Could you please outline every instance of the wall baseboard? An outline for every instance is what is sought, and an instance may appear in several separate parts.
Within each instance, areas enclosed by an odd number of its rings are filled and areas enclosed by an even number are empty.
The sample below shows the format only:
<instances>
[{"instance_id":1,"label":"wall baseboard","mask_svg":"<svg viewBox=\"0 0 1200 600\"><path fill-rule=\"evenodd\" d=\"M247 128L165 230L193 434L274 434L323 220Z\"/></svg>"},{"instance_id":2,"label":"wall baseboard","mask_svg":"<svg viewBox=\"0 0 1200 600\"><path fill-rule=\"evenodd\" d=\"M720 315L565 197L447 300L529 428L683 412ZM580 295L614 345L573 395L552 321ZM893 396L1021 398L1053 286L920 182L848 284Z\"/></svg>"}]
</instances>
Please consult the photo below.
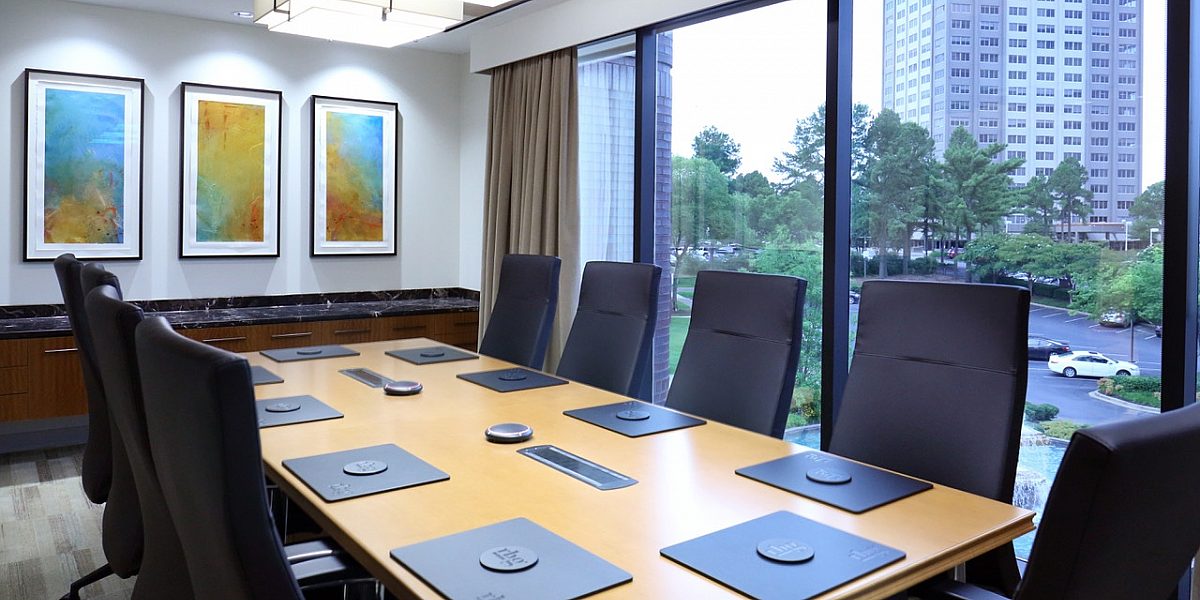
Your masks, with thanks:
<instances>
[{"instance_id":1,"label":"wall baseboard","mask_svg":"<svg viewBox=\"0 0 1200 600\"><path fill-rule=\"evenodd\" d=\"M88 432L87 415L5 423L0 423L0 454L46 449L84 444L87 439Z\"/></svg>"}]
</instances>

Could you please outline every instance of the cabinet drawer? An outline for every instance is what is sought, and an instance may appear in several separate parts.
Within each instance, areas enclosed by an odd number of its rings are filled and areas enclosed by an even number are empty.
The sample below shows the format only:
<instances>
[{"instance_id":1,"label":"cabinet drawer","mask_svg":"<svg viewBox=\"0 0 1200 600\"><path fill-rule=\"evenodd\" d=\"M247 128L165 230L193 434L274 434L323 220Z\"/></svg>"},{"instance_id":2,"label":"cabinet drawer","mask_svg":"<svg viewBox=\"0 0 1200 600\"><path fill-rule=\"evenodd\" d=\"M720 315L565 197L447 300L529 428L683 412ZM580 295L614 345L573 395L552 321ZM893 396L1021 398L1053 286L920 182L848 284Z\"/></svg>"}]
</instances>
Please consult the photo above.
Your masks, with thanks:
<instances>
[{"instance_id":1,"label":"cabinet drawer","mask_svg":"<svg viewBox=\"0 0 1200 600\"><path fill-rule=\"evenodd\" d=\"M16 366L14 367L0 367L0 395L5 395L29 391L29 368L25 366Z\"/></svg>"},{"instance_id":2,"label":"cabinet drawer","mask_svg":"<svg viewBox=\"0 0 1200 600\"><path fill-rule=\"evenodd\" d=\"M232 352L246 352L252 350L250 338L246 327L219 327L215 328L207 328L178 330L181 334L192 339Z\"/></svg>"},{"instance_id":3,"label":"cabinet drawer","mask_svg":"<svg viewBox=\"0 0 1200 600\"><path fill-rule=\"evenodd\" d=\"M345 320L326 321L319 323L318 331L324 343L335 344L344 344L368 342L373 341L374 335L373 319L352 319Z\"/></svg>"},{"instance_id":4,"label":"cabinet drawer","mask_svg":"<svg viewBox=\"0 0 1200 600\"><path fill-rule=\"evenodd\" d=\"M466 312L462 313L451 313L438 316L441 321L441 331L446 334L455 335L477 337L479 328L479 324L478 313L472 312Z\"/></svg>"},{"instance_id":5,"label":"cabinet drawer","mask_svg":"<svg viewBox=\"0 0 1200 600\"><path fill-rule=\"evenodd\" d=\"M21 366L29 364L29 353L27 350L28 346L26 340L13 339L15 340L8 340L0 341L0 367Z\"/></svg>"},{"instance_id":6,"label":"cabinet drawer","mask_svg":"<svg viewBox=\"0 0 1200 600\"><path fill-rule=\"evenodd\" d=\"M304 322L302 323L286 323L263 325L258 325L251 328L251 336L254 350L300 347L327 343L320 334L319 322Z\"/></svg>"},{"instance_id":7,"label":"cabinet drawer","mask_svg":"<svg viewBox=\"0 0 1200 600\"><path fill-rule=\"evenodd\" d=\"M30 350L33 362L29 372L30 387L25 418L49 418L85 414L87 410L86 396L80 364L80 356L72 337L56 337L31 340Z\"/></svg>"},{"instance_id":8,"label":"cabinet drawer","mask_svg":"<svg viewBox=\"0 0 1200 600\"><path fill-rule=\"evenodd\" d=\"M403 339L421 337L431 337L435 334L434 321L431 316L422 315L409 317L383 317L375 320L374 339L379 340Z\"/></svg>"},{"instance_id":9,"label":"cabinet drawer","mask_svg":"<svg viewBox=\"0 0 1200 600\"><path fill-rule=\"evenodd\" d=\"M29 414L29 393L10 394L0 395L0 422L18 421L31 418Z\"/></svg>"}]
</instances>

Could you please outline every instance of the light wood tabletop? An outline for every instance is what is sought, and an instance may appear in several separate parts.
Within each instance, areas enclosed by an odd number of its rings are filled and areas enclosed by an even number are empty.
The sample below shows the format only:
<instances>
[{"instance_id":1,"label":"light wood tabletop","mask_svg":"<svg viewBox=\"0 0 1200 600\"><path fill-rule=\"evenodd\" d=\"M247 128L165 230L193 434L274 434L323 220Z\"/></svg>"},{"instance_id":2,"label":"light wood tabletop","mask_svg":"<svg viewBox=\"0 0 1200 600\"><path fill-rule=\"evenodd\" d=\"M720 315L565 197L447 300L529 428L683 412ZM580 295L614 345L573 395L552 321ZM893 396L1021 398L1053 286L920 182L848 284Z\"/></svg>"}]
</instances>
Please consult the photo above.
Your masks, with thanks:
<instances>
[{"instance_id":1,"label":"light wood tabletop","mask_svg":"<svg viewBox=\"0 0 1200 600\"><path fill-rule=\"evenodd\" d=\"M900 549L906 558L828 592L820 598L883 598L1033 530L1032 512L941 486L857 515L734 474L735 469L808 450L801 446L716 423L632 439L562 414L566 410L618 402L625 398L578 383L502 394L457 378L457 374L510 367L508 363L490 358L418 366L383 354L388 350L443 345L425 338L350 345L360 356L278 363L256 353L245 355L252 364L262 365L286 379L284 383L255 387L258 399L310 394L345 414L345 418L261 429L263 458L268 474L345 549L398 597L439 598L437 593L389 556L391 549L523 516L633 574L633 581L599 594L606 598L682 598L741 597L733 591L659 555L662 548L782 510ZM326 504L282 465L282 460L388 443L399 446L451 475L446 481ZM549 443L638 480L628 488L601 491L517 453L518 448ZM389 396L337 372L363 366L393 379L420 381L425 391L415 396ZM522 444L496 444L485 441L485 428L501 422L519 422L533 427L534 439Z\"/></svg>"}]
</instances>

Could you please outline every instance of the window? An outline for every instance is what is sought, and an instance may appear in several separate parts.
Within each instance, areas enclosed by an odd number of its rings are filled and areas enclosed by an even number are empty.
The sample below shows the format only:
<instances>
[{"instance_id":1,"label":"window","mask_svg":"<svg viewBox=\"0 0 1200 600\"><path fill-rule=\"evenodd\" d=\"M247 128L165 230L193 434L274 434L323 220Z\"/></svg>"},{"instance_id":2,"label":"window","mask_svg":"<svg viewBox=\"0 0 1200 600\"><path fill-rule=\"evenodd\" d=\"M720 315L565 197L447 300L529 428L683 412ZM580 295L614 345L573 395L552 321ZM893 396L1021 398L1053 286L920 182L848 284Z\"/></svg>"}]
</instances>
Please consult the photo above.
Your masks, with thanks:
<instances>
[{"instance_id":1,"label":"window","mask_svg":"<svg viewBox=\"0 0 1200 600\"><path fill-rule=\"evenodd\" d=\"M1106 11L1093 11L1091 15L1092 20L1099 21L1108 21L1110 18L1110 13Z\"/></svg>"},{"instance_id":2,"label":"window","mask_svg":"<svg viewBox=\"0 0 1200 600\"><path fill-rule=\"evenodd\" d=\"M1011 64L1024 64L1028 62L1027 59L1028 57L1026 55L1016 54L1010 54L1008 57L1008 62Z\"/></svg>"},{"instance_id":3,"label":"window","mask_svg":"<svg viewBox=\"0 0 1200 600\"><path fill-rule=\"evenodd\" d=\"M1055 65L1055 56L1045 56L1039 55L1036 62L1040 65Z\"/></svg>"},{"instance_id":4,"label":"window","mask_svg":"<svg viewBox=\"0 0 1200 600\"><path fill-rule=\"evenodd\" d=\"M1009 134L1007 137L1007 143L1012 144L1023 144L1027 142L1027 138L1025 135L1013 134Z\"/></svg>"},{"instance_id":5,"label":"window","mask_svg":"<svg viewBox=\"0 0 1200 600\"><path fill-rule=\"evenodd\" d=\"M1008 29L1011 32L1028 32L1028 24L1019 22L1010 22Z\"/></svg>"},{"instance_id":6,"label":"window","mask_svg":"<svg viewBox=\"0 0 1200 600\"><path fill-rule=\"evenodd\" d=\"M1038 24L1037 27L1037 32L1040 33L1052 34L1055 33L1055 26L1052 24Z\"/></svg>"},{"instance_id":7,"label":"window","mask_svg":"<svg viewBox=\"0 0 1200 600\"><path fill-rule=\"evenodd\" d=\"M992 85L987 85L985 86L980 86L979 91L981 95L999 95L999 87Z\"/></svg>"},{"instance_id":8,"label":"window","mask_svg":"<svg viewBox=\"0 0 1200 600\"><path fill-rule=\"evenodd\" d=\"M970 101L964 100L951 100L949 103L949 110L970 110L971 106Z\"/></svg>"},{"instance_id":9,"label":"window","mask_svg":"<svg viewBox=\"0 0 1200 600\"><path fill-rule=\"evenodd\" d=\"M1082 138L1078 136L1063 136L1063 145L1082 145Z\"/></svg>"},{"instance_id":10,"label":"window","mask_svg":"<svg viewBox=\"0 0 1200 600\"><path fill-rule=\"evenodd\" d=\"M999 14L999 5L980 5L979 10L980 14L986 14L995 15Z\"/></svg>"},{"instance_id":11,"label":"window","mask_svg":"<svg viewBox=\"0 0 1200 600\"><path fill-rule=\"evenodd\" d=\"M951 29L971 29L971 21L962 19L952 19L951 22Z\"/></svg>"},{"instance_id":12,"label":"window","mask_svg":"<svg viewBox=\"0 0 1200 600\"><path fill-rule=\"evenodd\" d=\"M1055 88L1048 88L1040 87L1036 89L1036 95L1039 97L1051 97L1055 96Z\"/></svg>"},{"instance_id":13,"label":"window","mask_svg":"<svg viewBox=\"0 0 1200 600\"><path fill-rule=\"evenodd\" d=\"M999 111L999 103L995 101L979 101L979 110L984 112Z\"/></svg>"},{"instance_id":14,"label":"window","mask_svg":"<svg viewBox=\"0 0 1200 600\"><path fill-rule=\"evenodd\" d=\"M983 63L999 63L999 55L995 53L979 53L979 61Z\"/></svg>"},{"instance_id":15,"label":"window","mask_svg":"<svg viewBox=\"0 0 1200 600\"><path fill-rule=\"evenodd\" d=\"M1063 44L1064 50L1075 51L1080 51L1083 49L1082 42L1066 41ZM1072 64L1066 61L1070 59L1065 59L1063 64Z\"/></svg>"},{"instance_id":16,"label":"window","mask_svg":"<svg viewBox=\"0 0 1200 600\"><path fill-rule=\"evenodd\" d=\"M1027 47L1027 40L1019 38L1010 38L1008 41L1008 46L1011 48L1022 48Z\"/></svg>"},{"instance_id":17,"label":"window","mask_svg":"<svg viewBox=\"0 0 1200 600\"><path fill-rule=\"evenodd\" d=\"M1117 169L1117 178L1132 178L1136 177L1136 171L1133 169Z\"/></svg>"},{"instance_id":18,"label":"window","mask_svg":"<svg viewBox=\"0 0 1200 600\"><path fill-rule=\"evenodd\" d=\"M1025 7L1014 6L1010 6L1007 13L1011 16L1026 16L1028 13L1028 9Z\"/></svg>"},{"instance_id":19,"label":"window","mask_svg":"<svg viewBox=\"0 0 1200 600\"><path fill-rule=\"evenodd\" d=\"M1120 75L1117 82L1118 84L1127 85L1137 85L1137 80L1136 76L1130 75Z\"/></svg>"},{"instance_id":20,"label":"window","mask_svg":"<svg viewBox=\"0 0 1200 600\"><path fill-rule=\"evenodd\" d=\"M979 69L979 77L983 79L999 79L999 70L993 69Z\"/></svg>"},{"instance_id":21,"label":"window","mask_svg":"<svg viewBox=\"0 0 1200 600\"><path fill-rule=\"evenodd\" d=\"M1024 103L1012 102L1007 103L1007 110L1010 112L1023 112L1027 111L1027 105Z\"/></svg>"},{"instance_id":22,"label":"window","mask_svg":"<svg viewBox=\"0 0 1200 600\"><path fill-rule=\"evenodd\" d=\"M1055 72L1038 71L1035 78L1039 81L1055 81Z\"/></svg>"},{"instance_id":23,"label":"window","mask_svg":"<svg viewBox=\"0 0 1200 600\"><path fill-rule=\"evenodd\" d=\"M1108 169L1089 169L1089 177L1096 178L1108 178Z\"/></svg>"},{"instance_id":24,"label":"window","mask_svg":"<svg viewBox=\"0 0 1200 600\"><path fill-rule=\"evenodd\" d=\"M1094 152L1089 155L1090 161L1094 163L1101 162L1109 162L1109 155L1106 153L1096 153Z\"/></svg>"},{"instance_id":25,"label":"window","mask_svg":"<svg viewBox=\"0 0 1200 600\"><path fill-rule=\"evenodd\" d=\"M1036 107L1035 112L1040 113L1051 113L1055 112L1055 106L1052 104L1037 104Z\"/></svg>"},{"instance_id":26,"label":"window","mask_svg":"<svg viewBox=\"0 0 1200 600\"><path fill-rule=\"evenodd\" d=\"M969 78L971 75L971 70L967 68L950 68L950 76L957 78Z\"/></svg>"},{"instance_id":27,"label":"window","mask_svg":"<svg viewBox=\"0 0 1200 600\"><path fill-rule=\"evenodd\" d=\"M1055 17L1055 9L1038 8L1036 12L1037 16L1045 18L1051 18Z\"/></svg>"},{"instance_id":28,"label":"window","mask_svg":"<svg viewBox=\"0 0 1200 600\"><path fill-rule=\"evenodd\" d=\"M1036 136L1035 143L1041 145L1051 145L1055 144L1055 136L1038 135L1040 136Z\"/></svg>"},{"instance_id":29,"label":"window","mask_svg":"<svg viewBox=\"0 0 1200 600\"><path fill-rule=\"evenodd\" d=\"M1063 122L1063 128L1067 130L1082 130L1082 122L1073 120L1067 120Z\"/></svg>"},{"instance_id":30,"label":"window","mask_svg":"<svg viewBox=\"0 0 1200 600\"><path fill-rule=\"evenodd\" d=\"M1025 80L1027 77L1027 71L1022 71L1010 70L1008 73L1008 80Z\"/></svg>"},{"instance_id":31,"label":"window","mask_svg":"<svg viewBox=\"0 0 1200 600\"><path fill-rule=\"evenodd\" d=\"M1053 129L1055 126L1055 122L1052 120L1046 120L1040 119L1035 122L1035 128L1040 129Z\"/></svg>"},{"instance_id":32,"label":"window","mask_svg":"<svg viewBox=\"0 0 1200 600\"><path fill-rule=\"evenodd\" d=\"M966 52L956 51L951 53L951 60L962 61L971 61L971 52Z\"/></svg>"},{"instance_id":33,"label":"window","mask_svg":"<svg viewBox=\"0 0 1200 600\"><path fill-rule=\"evenodd\" d=\"M1037 48L1042 49L1055 49L1055 40L1037 40Z\"/></svg>"}]
</instances>

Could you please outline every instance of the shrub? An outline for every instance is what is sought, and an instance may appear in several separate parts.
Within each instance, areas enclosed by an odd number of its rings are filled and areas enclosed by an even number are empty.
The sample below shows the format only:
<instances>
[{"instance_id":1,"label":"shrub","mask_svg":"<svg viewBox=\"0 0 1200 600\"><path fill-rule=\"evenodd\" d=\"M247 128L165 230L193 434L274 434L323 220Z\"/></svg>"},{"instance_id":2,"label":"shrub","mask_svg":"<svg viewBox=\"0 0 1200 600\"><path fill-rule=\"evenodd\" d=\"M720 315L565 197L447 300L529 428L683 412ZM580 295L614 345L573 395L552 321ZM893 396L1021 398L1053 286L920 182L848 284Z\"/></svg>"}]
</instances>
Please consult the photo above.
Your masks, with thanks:
<instances>
[{"instance_id":1,"label":"shrub","mask_svg":"<svg viewBox=\"0 0 1200 600\"><path fill-rule=\"evenodd\" d=\"M1115 389L1118 393L1123 391L1138 392L1161 392L1161 378L1148 376L1116 376L1112 378L1115 385Z\"/></svg>"},{"instance_id":2,"label":"shrub","mask_svg":"<svg viewBox=\"0 0 1200 600\"><path fill-rule=\"evenodd\" d=\"M810 388L798 386L794 388L793 397L793 404L791 412L789 416L789 424L794 422L793 415L795 415L801 425L815 424L820 423L821 417L821 406L819 396Z\"/></svg>"},{"instance_id":3,"label":"shrub","mask_svg":"<svg viewBox=\"0 0 1200 600\"><path fill-rule=\"evenodd\" d=\"M1074 432L1087 426L1065 420L1051 420L1039 424L1039 429L1048 437L1065 440L1069 440Z\"/></svg>"},{"instance_id":4,"label":"shrub","mask_svg":"<svg viewBox=\"0 0 1200 600\"><path fill-rule=\"evenodd\" d=\"M1025 408L1025 413L1028 419L1032 422L1038 423L1054 419L1059 414L1059 408L1052 404L1048 404L1028 403Z\"/></svg>"}]
</instances>

